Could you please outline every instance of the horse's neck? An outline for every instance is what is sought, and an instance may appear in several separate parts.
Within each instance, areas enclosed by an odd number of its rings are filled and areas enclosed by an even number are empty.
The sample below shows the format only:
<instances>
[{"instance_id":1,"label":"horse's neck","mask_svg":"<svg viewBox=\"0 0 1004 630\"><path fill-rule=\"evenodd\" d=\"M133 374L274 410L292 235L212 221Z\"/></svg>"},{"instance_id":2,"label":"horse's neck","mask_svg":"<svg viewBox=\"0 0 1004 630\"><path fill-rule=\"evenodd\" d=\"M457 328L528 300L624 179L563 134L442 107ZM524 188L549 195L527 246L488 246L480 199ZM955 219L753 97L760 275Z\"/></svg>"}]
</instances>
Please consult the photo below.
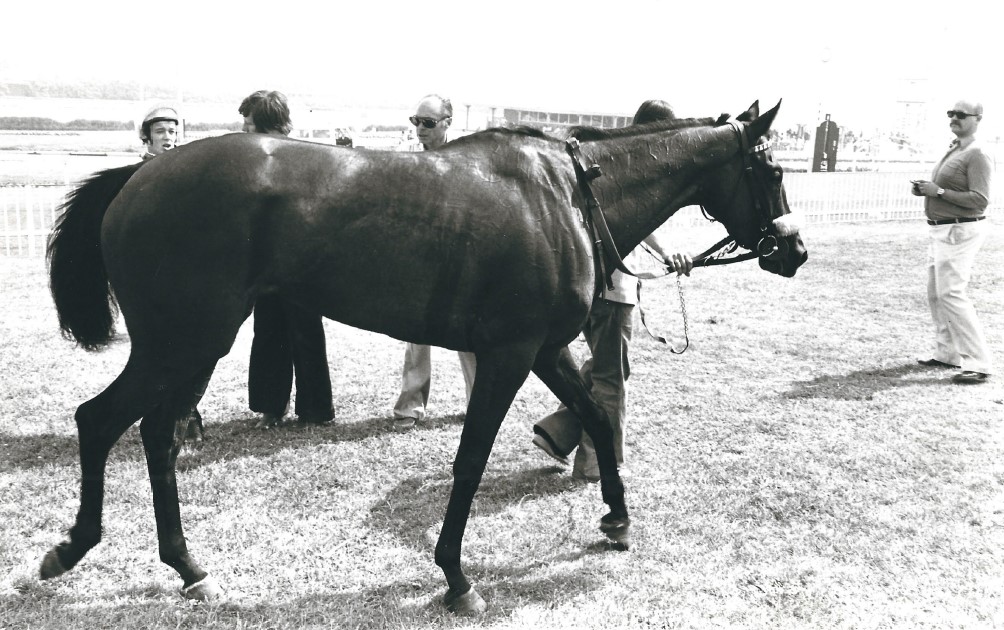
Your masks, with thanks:
<instances>
[{"instance_id":1,"label":"horse's neck","mask_svg":"<svg viewBox=\"0 0 1004 630\"><path fill-rule=\"evenodd\" d=\"M600 164L603 175L591 184L605 215L619 253L626 255L681 207L695 203L698 181L705 169L725 161L735 153L734 138L728 127L697 127L678 131L599 141L589 155L591 161Z\"/></svg>"}]
</instances>

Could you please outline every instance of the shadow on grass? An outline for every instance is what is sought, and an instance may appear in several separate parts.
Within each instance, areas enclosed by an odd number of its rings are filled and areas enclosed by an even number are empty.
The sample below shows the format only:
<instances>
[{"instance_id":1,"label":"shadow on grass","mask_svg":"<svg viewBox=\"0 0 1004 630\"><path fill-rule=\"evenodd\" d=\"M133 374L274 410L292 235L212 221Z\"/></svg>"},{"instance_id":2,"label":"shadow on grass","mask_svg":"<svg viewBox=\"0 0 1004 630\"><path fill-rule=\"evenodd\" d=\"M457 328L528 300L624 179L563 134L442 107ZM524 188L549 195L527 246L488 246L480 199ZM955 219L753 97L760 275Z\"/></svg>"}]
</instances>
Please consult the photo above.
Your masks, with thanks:
<instances>
[{"instance_id":1,"label":"shadow on grass","mask_svg":"<svg viewBox=\"0 0 1004 630\"><path fill-rule=\"evenodd\" d=\"M0 472L15 469L29 470L51 465L58 466L76 466L79 461L78 443L76 436L52 435L12 435L0 433L0 449L4 453L0 465Z\"/></svg>"},{"instance_id":2,"label":"shadow on grass","mask_svg":"<svg viewBox=\"0 0 1004 630\"><path fill-rule=\"evenodd\" d=\"M269 429L254 428L255 420L242 419L219 423L206 422L206 440L199 445L187 444L178 460L177 470L193 469L205 465L240 458L266 457L281 449L311 448L319 445L357 442L371 438L389 437L400 434L393 430L393 418L388 416L341 422L337 420L321 425L286 421L280 426ZM411 431L433 430L453 424L462 425L464 416L460 414L427 419L418 424Z\"/></svg>"},{"instance_id":3,"label":"shadow on grass","mask_svg":"<svg viewBox=\"0 0 1004 630\"><path fill-rule=\"evenodd\" d=\"M789 399L806 398L821 398L843 400L872 400L876 393L903 387L922 385L930 386L951 385L951 377L955 371L923 366L915 362L905 364L891 367L860 370L841 375L823 375L809 381L796 382L791 390L785 393L784 397Z\"/></svg>"},{"instance_id":4,"label":"shadow on grass","mask_svg":"<svg viewBox=\"0 0 1004 630\"><path fill-rule=\"evenodd\" d=\"M183 599L177 591L157 583L123 586L120 592L95 596L91 591L83 595L67 594L55 583L32 581L18 587L18 592L0 594L0 608L11 627L94 628L104 622L117 626L125 619L138 624L170 621L170 627L272 627L276 628L339 627L363 628L410 627L417 625L454 626L461 618L449 614L441 602L446 590L445 580L429 578L391 581L385 584L361 589L346 589L344 584L315 583L312 593L286 599L280 597L262 599L227 591L222 601L195 604ZM595 575L576 572L530 576L531 567L516 575L507 573L485 578L475 586L488 604L488 610L476 619L479 625L489 625L509 619L514 612L530 603L552 606L556 601L572 599L584 593L604 587Z\"/></svg>"},{"instance_id":5,"label":"shadow on grass","mask_svg":"<svg viewBox=\"0 0 1004 630\"><path fill-rule=\"evenodd\" d=\"M178 460L177 470L190 470L204 465L240 458L268 456L280 449L307 448L318 445L359 441L372 437L394 434L391 417L376 417L354 422L333 422L322 425L305 424L294 421L266 430L254 428L257 418L250 419L244 417L221 422L205 421L206 440L197 446L187 442ZM28 435L11 435L0 432L0 443L4 456L0 464L0 472L12 469L34 469L46 466L79 466L79 449L77 435L50 434ZM137 422L116 443L109 457L109 462L129 462L144 461L145 457ZM419 423L412 431L426 431L452 425L463 425L464 414L455 414L430 418Z\"/></svg>"},{"instance_id":6,"label":"shadow on grass","mask_svg":"<svg viewBox=\"0 0 1004 630\"><path fill-rule=\"evenodd\" d=\"M442 522L453 484L453 475L442 473L434 476L411 477L402 481L384 497L382 501L371 509L366 521L367 525L390 533L405 543L423 551L433 549L438 535L438 527ZM555 465L519 471L510 474L496 475L486 474L475 497L478 514L484 516L498 513L521 501L555 495L583 487L583 482L575 480L568 474L558 474L563 470ZM601 499L597 489L597 503Z\"/></svg>"}]
</instances>

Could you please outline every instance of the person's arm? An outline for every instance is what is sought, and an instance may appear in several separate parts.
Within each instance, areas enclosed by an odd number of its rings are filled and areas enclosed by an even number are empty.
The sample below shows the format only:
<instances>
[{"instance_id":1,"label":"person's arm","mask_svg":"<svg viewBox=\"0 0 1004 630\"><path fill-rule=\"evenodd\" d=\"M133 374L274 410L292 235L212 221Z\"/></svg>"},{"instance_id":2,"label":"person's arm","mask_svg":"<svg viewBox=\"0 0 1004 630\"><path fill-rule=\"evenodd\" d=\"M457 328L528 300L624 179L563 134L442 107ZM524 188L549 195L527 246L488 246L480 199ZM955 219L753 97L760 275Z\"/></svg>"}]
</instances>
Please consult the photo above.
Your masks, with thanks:
<instances>
[{"instance_id":1,"label":"person's arm","mask_svg":"<svg viewBox=\"0 0 1004 630\"><path fill-rule=\"evenodd\" d=\"M989 200L976 190L960 191L946 189L941 196L942 199L954 205L969 209L982 210L987 207Z\"/></svg>"},{"instance_id":2,"label":"person's arm","mask_svg":"<svg viewBox=\"0 0 1004 630\"><path fill-rule=\"evenodd\" d=\"M693 261L690 255L682 252L676 252L672 254L668 254L656 235L654 233L642 240L647 245L661 257L668 268L672 269L679 275L685 275L689 276L693 266Z\"/></svg>"},{"instance_id":3,"label":"person's arm","mask_svg":"<svg viewBox=\"0 0 1004 630\"><path fill-rule=\"evenodd\" d=\"M967 178L969 186L969 191L962 191L946 190L942 197L951 203L967 208L982 211L989 205L990 183L993 167L989 157L981 151L977 154L972 156L967 166Z\"/></svg>"},{"instance_id":4,"label":"person's arm","mask_svg":"<svg viewBox=\"0 0 1004 630\"><path fill-rule=\"evenodd\" d=\"M962 191L945 188L940 197L945 201L959 207L976 210L984 210L989 202L989 189L992 170L992 165L989 158L986 154L979 152L970 159L966 168L966 174L969 184L969 190ZM916 185L914 194L931 197L937 197L940 186L932 181L921 180Z\"/></svg>"}]
</instances>

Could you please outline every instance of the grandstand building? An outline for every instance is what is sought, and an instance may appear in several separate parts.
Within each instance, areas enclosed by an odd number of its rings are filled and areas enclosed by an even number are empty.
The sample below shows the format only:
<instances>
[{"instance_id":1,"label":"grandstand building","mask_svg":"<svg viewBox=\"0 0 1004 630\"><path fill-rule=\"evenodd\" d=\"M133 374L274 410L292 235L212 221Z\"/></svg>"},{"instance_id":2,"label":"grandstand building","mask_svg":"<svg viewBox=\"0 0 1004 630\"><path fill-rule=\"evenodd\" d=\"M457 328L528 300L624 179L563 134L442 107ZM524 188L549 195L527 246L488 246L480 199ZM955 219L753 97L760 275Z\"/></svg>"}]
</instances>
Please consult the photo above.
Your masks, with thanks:
<instances>
[{"instance_id":1,"label":"grandstand building","mask_svg":"<svg viewBox=\"0 0 1004 630\"><path fill-rule=\"evenodd\" d=\"M503 117L507 126L529 126L541 129L546 132L551 132L579 125L603 128L612 128L623 127L631 124L633 117L621 115L585 113L577 112L549 112L537 110L531 110L504 108Z\"/></svg>"}]
</instances>

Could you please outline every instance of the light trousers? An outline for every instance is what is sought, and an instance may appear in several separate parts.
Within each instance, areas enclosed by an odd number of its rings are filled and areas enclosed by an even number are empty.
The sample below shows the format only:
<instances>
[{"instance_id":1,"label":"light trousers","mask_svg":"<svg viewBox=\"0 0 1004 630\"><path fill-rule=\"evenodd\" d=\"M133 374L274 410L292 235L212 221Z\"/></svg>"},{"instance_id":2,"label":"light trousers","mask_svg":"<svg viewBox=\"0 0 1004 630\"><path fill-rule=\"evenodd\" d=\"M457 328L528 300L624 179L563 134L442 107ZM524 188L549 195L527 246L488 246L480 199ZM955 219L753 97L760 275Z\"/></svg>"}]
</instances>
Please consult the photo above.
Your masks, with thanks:
<instances>
[{"instance_id":1,"label":"light trousers","mask_svg":"<svg viewBox=\"0 0 1004 630\"><path fill-rule=\"evenodd\" d=\"M615 454L618 466L625 462L626 448L624 435L627 423L626 400L628 379L630 375L628 348L633 332L633 305L597 298L594 302L583 333L591 351L591 358L584 362L578 372L597 402L608 415L613 433ZM592 440L583 430L579 418L563 405L556 411L535 424L550 436L560 455L567 455L576 450L573 469L594 477L599 475L596 453Z\"/></svg>"},{"instance_id":2,"label":"light trousers","mask_svg":"<svg viewBox=\"0 0 1004 630\"><path fill-rule=\"evenodd\" d=\"M402 378L402 388L393 411L394 418L410 418L421 419L425 417L430 394L432 369L431 360L431 346L407 343ZM474 353L457 351L465 383L467 401L469 403L475 376L476 361Z\"/></svg>"},{"instance_id":3,"label":"light trousers","mask_svg":"<svg viewBox=\"0 0 1004 630\"><path fill-rule=\"evenodd\" d=\"M967 289L976 256L986 238L987 226L985 221L929 226L930 239L928 267L928 300L935 327L935 348L933 359L960 366L964 370L992 374L992 356L975 309L967 294Z\"/></svg>"}]
</instances>

